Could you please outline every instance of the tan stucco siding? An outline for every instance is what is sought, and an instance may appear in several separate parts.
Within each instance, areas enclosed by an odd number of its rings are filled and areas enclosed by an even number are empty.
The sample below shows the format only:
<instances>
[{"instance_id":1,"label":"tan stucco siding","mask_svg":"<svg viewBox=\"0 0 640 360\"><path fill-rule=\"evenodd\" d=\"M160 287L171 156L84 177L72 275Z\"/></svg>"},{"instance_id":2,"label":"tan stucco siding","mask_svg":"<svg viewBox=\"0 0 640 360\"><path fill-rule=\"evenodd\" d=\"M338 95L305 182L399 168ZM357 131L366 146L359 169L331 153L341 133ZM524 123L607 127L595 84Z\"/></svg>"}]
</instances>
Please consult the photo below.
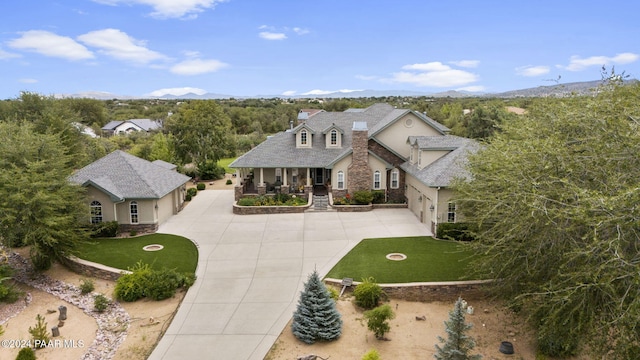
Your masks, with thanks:
<instances>
[{"instance_id":1,"label":"tan stucco siding","mask_svg":"<svg viewBox=\"0 0 640 360\"><path fill-rule=\"evenodd\" d=\"M174 202L176 197L174 193L179 192L179 189L176 189L157 201L158 208L157 213L157 223L160 224L167 220L173 215L176 204Z\"/></svg>"},{"instance_id":2,"label":"tan stucco siding","mask_svg":"<svg viewBox=\"0 0 640 360\"><path fill-rule=\"evenodd\" d=\"M116 220L115 215L113 203L111 199L108 195L92 186L87 186L87 190L88 204L91 204L92 201L99 201L102 207L103 222L107 222ZM90 222L90 212L87 216L87 221Z\"/></svg>"},{"instance_id":3,"label":"tan stucco siding","mask_svg":"<svg viewBox=\"0 0 640 360\"><path fill-rule=\"evenodd\" d=\"M352 157L353 156L349 155L337 162L334 166L331 173L331 184L333 189L338 189L338 174L341 170L344 174L344 189L346 189L348 183L347 176L349 163L350 165L352 161Z\"/></svg>"},{"instance_id":4,"label":"tan stucco siding","mask_svg":"<svg viewBox=\"0 0 640 360\"><path fill-rule=\"evenodd\" d=\"M132 199L116 205L118 218L118 223L123 224L131 224L131 215L130 211L131 201L136 201L138 206L138 224L153 224L157 223L155 213L155 200L149 199L144 199L140 200Z\"/></svg>"},{"instance_id":5,"label":"tan stucco siding","mask_svg":"<svg viewBox=\"0 0 640 360\"><path fill-rule=\"evenodd\" d=\"M421 161L418 165L419 168L423 168L434 162L449 153L451 151L429 150L417 150L421 153L420 154L418 158Z\"/></svg>"},{"instance_id":6,"label":"tan stucco siding","mask_svg":"<svg viewBox=\"0 0 640 360\"><path fill-rule=\"evenodd\" d=\"M374 175L376 171L380 171L380 186L377 190L386 189L386 172L386 164L376 158L371 156L369 156L368 162L371 169L372 178L370 179L371 183L371 190L375 189L374 186Z\"/></svg>"},{"instance_id":7,"label":"tan stucco siding","mask_svg":"<svg viewBox=\"0 0 640 360\"><path fill-rule=\"evenodd\" d=\"M407 159L409 158L409 147L406 143L408 136L430 136L441 135L440 133L413 114L408 114L401 118L400 118L374 137L386 146Z\"/></svg>"}]
</instances>

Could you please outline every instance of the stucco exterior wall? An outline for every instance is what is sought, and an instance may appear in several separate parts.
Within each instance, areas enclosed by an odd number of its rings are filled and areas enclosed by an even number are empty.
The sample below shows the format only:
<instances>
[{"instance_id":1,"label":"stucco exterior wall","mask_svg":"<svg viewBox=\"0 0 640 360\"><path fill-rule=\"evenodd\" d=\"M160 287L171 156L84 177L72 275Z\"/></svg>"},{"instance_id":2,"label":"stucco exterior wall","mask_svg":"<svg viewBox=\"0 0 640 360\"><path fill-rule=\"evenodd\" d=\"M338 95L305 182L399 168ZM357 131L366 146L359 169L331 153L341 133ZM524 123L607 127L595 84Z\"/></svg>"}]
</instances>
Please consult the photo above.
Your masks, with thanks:
<instances>
[{"instance_id":1,"label":"stucco exterior wall","mask_svg":"<svg viewBox=\"0 0 640 360\"><path fill-rule=\"evenodd\" d=\"M331 173L331 183L332 189L339 190L346 190L348 185L348 166L352 161L352 157L353 156L349 155L337 162L334 166ZM340 170L344 173L344 180L345 180L343 189L338 189L338 179L337 177Z\"/></svg>"},{"instance_id":2,"label":"stucco exterior wall","mask_svg":"<svg viewBox=\"0 0 640 360\"><path fill-rule=\"evenodd\" d=\"M370 156L368 162L371 170L370 189L373 190L382 190L386 189L387 177L386 164L374 157ZM380 171L380 187L377 189L374 188L374 175L376 171Z\"/></svg>"},{"instance_id":3,"label":"stucco exterior wall","mask_svg":"<svg viewBox=\"0 0 640 360\"><path fill-rule=\"evenodd\" d=\"M87 191L88 201L89 205L93 200L100 202L102 206L102 210L103 222L107 222L116 220L115 215L113 203L110 197L103 192L99 190L92 186L87 186ZM90 212L87 215L87 222L90 222L91 216Z\"/></svg>"},{"instance_id":4,"label":"stucco exterior wall","mask_svg":"<svg viewBox=\"0 0 640 360\"><path fill-rule=\"evenodd\" d=\"M409 157L409 146L407 146L406 142L409 136L427 136L442 135L416 116L412 114L408 114L399 119L375 136L378 140L397 153L408 159Z\"/></svg>"},{"instance_id":5,"label":"stucco exterior wall","mask_svg":"<svg viewBox=\"0 0 640 360\"><path fill-rule=\"evenodd\" d=\"M414 159L416 162L420 159L420 163L418 164L419 168L423 168L434 162L449 153L451 151L439 151L431 150L427 151L421 150L416 150L420 152L419 153L418 157Z\"/></svg>"},{"instance_id":6,"label":"stucco exterior wall","mask_svg":"<svg viewBox=\"0 0 640 360\"><path fill-rule=\"evenodd\" d=\"M157 224L155 213L155 200L145 199L138 200L132 199L116 205L117 210L118 222L120 224L131 224L130 207L131 201L136 201L138 205L138 224Z\"/></svg>"}]
</instances>

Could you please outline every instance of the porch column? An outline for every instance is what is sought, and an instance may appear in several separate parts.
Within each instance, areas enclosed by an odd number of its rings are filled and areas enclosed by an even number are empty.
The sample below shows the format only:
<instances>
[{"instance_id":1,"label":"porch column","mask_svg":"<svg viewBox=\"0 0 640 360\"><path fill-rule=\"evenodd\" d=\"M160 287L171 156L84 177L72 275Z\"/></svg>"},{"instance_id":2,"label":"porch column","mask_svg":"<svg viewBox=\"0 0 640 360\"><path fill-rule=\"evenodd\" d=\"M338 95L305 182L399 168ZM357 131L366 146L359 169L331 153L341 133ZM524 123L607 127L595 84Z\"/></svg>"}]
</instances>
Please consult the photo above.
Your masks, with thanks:
<instances>
[{"instance_id":1,"label":"porch column","mask_svg":"<svg viewBox=\"0 0 640 360\"><path fill-rule=\"evenodd\" d=\"M288 182L287 178L288 174L286 166L284 169L283 167L283 186L286 187L288 186Z\"/></svg>"},{"instance_id":2,"label":"porch column","mask_svg":"<svg viewBox=\"0 0 640 360\"><path fill-rule=\"evenodd\" d=\"M260 168L260 185L264 185L264 177L263 168Z\"/></svg>"},{"instance_id":3,"label":"porch column","mask_svg":"<svg viewBox=\"0 0 640 360\"><path fill-rule=\"evenodd\" d=\"M312 184L310 177L310 168L307 168L306 177L307 181L306 185L310 185Z\"/></svg>"},{"instance_id":4,"label":"porch column","mask_svg":"<svg viewBox=\"0 0 640 360\"><path fill-rule=\"evenodd\" d=\"M241 179L242 179L240 171L240 169L236 169L235 174L236 174L235 185L240 185Z\"/></svg>"}]
</instances>

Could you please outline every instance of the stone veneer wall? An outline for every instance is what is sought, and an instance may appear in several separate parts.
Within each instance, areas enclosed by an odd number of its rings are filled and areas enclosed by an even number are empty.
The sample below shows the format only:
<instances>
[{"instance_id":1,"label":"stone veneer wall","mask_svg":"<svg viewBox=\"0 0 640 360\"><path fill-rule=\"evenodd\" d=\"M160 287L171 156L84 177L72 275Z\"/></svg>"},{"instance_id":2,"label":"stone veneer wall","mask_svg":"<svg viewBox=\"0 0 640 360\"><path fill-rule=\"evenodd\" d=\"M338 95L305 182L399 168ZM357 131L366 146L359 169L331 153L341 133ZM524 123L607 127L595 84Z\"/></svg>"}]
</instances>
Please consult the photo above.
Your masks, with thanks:
<instances>
[{"instance_id":1,"label":"stone veneer wall","mask_svg":"<svg viewBox=\"0 0 640 360\"><path fill-rule=\"evenodd\" d=\"M130 273L130 271L114 268L73 257L74 258L67 258L63 265L65 266L74 272L89 277L93 277L108 280L115 281L125 273Z\"/></svg>"},{"instance_id":2,"label":"stone veneer wall","mask_svg":"<svg viewBox=\"0 0 640 360\"><path fill-rule=\"evenodd\" d=\"M368 130L352 130L352 163L348 166L347 173L347 185L348 191L352 194L357 191L368 190L372 189L372 171L368 163Z\"/></svg>"},{"instance_id":3,"label":"stone veneer wall","mask_svg":"<svg viewBox=\"0 0 640 360\"><path fill-rule=\"evenodd\" d=\"M137 232L138 234L155 233L158 228L158 224L119 224L118 233L129 233L133 231Z\"/></svg>"},{"instance_id":4,"label":"stone veneer wall","mask_svg":"<svg viewBox=\"0 0 640 360\"><path fill-rule=\"evenodd\" d=\"M441 282L419 283L395 284L379 284L383 289L387 296L391 298L403 300L420 302L437 301L455 301L458 297L462 297L466 300L474 300L486 298L484 287L489 281L461 281L459 282ZM323 280L329 285L335 287L339 290L342 288L341 284L341 280L335 279L327 278ZM359 282L354 281L352 286L346 288L345 293L352 293L354 288Z\"/></svg>"}]
</instances>

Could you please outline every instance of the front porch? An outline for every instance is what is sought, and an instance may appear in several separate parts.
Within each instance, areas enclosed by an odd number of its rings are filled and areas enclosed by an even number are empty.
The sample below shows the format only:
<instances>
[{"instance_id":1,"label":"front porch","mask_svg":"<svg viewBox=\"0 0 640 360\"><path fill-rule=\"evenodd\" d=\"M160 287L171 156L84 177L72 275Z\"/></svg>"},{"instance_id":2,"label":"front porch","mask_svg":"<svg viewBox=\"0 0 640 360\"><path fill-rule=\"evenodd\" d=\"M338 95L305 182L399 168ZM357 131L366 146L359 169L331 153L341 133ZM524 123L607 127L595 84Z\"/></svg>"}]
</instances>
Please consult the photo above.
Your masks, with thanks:
<instances>
[{"instance_id":1,"label":"front porch","mask_svg":"<svg viewBox=\"0 0 640 360\"><path fill-rule=\"evenodd\" d=\"M262 195L283 193L284 194L295 194L303 196L307 196L312 193L326 196L329 192L329 186L331 178L331 170L322 168L254 168L252 169L236 169L235 199L237 200L246 195Z\"/></svg>"}]
</instances>

